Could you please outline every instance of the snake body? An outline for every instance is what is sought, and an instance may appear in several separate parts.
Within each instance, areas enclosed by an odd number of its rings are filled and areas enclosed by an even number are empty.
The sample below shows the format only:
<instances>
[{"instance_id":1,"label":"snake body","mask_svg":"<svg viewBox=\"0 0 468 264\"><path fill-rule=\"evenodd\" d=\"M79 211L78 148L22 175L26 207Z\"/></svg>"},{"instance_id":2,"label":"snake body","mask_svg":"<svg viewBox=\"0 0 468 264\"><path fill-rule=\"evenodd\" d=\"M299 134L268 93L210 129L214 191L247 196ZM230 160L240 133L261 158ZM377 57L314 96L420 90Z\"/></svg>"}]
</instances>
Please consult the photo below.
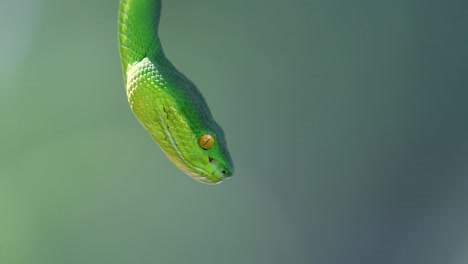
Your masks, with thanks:
<instances>
[{"instance_id":1,"label":"snake body","mask_svg":"<svg viewBox=\"0 0 468 264\"><path fill-rule=\"evenodd\" d=\"M219 183L233 174L233 165L227 147L223 130L214 120L205 100L194 84L173 66L164 54L158 34L158 27L161 8L161 0L121 0L119 14L119 48L128 101L135 116L174 164L191 177L200 182L211 184Z\"/></svg>"}]
</instances>

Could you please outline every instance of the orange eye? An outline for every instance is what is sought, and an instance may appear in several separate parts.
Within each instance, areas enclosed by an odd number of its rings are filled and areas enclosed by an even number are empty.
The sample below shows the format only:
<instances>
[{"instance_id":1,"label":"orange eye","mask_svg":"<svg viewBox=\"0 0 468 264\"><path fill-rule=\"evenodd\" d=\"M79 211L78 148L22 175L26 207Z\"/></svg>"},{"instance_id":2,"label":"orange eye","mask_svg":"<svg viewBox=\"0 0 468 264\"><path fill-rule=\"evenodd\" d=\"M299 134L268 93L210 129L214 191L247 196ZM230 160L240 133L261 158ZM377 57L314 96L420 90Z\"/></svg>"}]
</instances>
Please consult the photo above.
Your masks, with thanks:
<instances>
[{"instance_id":1,"label":"orange eye","mask_svg":"<svg viewBox=\"0 0 468 264\"><path fill-rule=\"evenodd\" d=\"M212 135L208 134L205 134L201 136L198 142L200 146L201 147L206 150L212 148L215 143L215 139Z\"/></svg>"}]
</instances>

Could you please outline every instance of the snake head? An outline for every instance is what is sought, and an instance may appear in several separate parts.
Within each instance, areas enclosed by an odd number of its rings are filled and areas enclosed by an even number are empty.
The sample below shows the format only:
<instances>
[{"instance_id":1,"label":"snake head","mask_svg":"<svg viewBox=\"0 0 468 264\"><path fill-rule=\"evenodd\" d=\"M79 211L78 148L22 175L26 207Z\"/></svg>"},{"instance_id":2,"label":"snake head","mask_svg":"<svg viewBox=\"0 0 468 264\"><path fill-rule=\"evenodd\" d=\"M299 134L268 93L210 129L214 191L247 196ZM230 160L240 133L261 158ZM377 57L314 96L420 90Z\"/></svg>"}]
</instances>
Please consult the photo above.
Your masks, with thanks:
<instances>
[{"instance_id":1,"label":"snake head","mask_svg":"<svg viewBox=\"0 0 468 264\"><path fill-rule=\"evenodd\" d=\"M127 95L132 110L137 118L169 158L183 171L197 181L209 184L216 184L231 176L234 172L231 158L228 152L223 130L214 120L204 99L193 83L173 68L170 64L163 67L148 59L144 59L133 66L128 70L127 89Z\"/></svg>"}]
</instances>

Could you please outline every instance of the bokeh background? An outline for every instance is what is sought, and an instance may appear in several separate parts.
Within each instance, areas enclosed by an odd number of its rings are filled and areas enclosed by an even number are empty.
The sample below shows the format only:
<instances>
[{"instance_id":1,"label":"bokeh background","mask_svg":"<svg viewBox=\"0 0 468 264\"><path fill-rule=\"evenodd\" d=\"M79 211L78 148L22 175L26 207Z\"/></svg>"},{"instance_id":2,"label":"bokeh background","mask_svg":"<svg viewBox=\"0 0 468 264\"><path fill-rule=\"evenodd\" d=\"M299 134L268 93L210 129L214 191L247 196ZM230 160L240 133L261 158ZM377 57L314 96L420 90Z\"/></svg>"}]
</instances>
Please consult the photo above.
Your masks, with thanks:
<instances>
[{"instance_id":1,"label":"bokeh background","mask_svg":"<svg viewBox=\"0 0 468 264\"><path fill-rule=\"evenodd\" d=\"M381 263L468 264L468 21L466 1L338 1L318 0L164 1L160 33L166 54L178 68L193 80L203 93L215 117L224 128L236 169L233 179L219 185L209 186L198 183L181 173L165 156L133 116L126 101L117 46L117 21L118 1L2 0L0 6L0 264L107 263Z\"/></svg>"}]
</instances>

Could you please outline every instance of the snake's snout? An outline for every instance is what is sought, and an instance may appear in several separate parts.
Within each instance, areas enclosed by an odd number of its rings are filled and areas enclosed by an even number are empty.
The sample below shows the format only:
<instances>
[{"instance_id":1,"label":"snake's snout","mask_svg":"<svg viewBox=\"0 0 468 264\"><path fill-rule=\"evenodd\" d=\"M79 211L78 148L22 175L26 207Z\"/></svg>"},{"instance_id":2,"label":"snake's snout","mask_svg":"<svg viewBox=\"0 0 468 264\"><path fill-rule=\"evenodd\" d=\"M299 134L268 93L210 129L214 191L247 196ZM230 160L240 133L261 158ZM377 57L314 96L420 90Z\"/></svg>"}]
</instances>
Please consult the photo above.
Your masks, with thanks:
<instances>
[{"instance_id":1,"label":"snake's snout","mask_svg":"<svg viewBox=\"0 0 468 264\"><path fill-rule=\"evenodd\" d=\"M214 168L215 169L214 174L220 178L222 179L226 179L229 178L232 174L232 170L229 168L224 164L218 160L212 157L209 157L209 161L210 163Z\"/></svg>"}]
</instances>

